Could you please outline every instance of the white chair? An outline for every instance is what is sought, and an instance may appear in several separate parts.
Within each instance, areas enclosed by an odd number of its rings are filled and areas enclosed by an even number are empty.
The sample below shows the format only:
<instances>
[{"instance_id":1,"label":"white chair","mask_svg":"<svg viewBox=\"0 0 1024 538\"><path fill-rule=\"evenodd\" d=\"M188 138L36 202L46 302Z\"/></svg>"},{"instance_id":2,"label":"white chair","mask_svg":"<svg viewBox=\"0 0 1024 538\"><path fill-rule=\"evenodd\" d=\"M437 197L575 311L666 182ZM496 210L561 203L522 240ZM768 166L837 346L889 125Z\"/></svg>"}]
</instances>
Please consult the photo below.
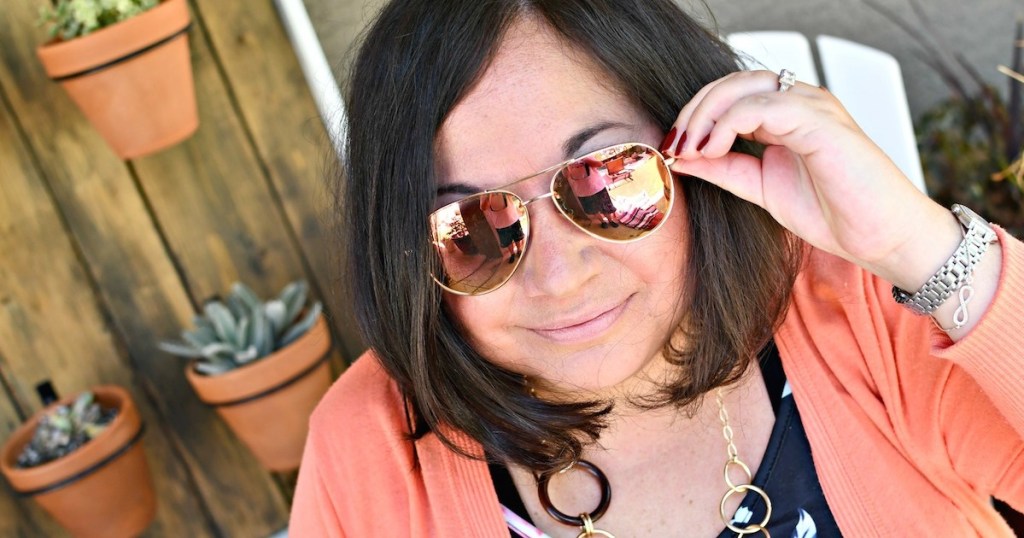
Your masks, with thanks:
<instances>
[{"instance_id":1,"label":"white chair","mask_svg":"<svg viewBox=\"0 0 1024 538\"><path fill-rule=\"evenodd\" d=\"M831 36L818 36L816 42L826 87L841 101L854 119L871 139L883 149L900 169L922 192L926 192L913 126L900 69L894 57L876 49ZM739 54L748 68L776 71L786 68L796 73L799 80L815 85L820 84L810 44L802 34L795 32L747 32L731 34L725 39Z\"/></svg>"},{"instance_id":2,"label":"white chair","mask_svg":"<svg viewBox=\"0 0 1024 538\"><path fill-rule=\"evenodd\" d=\"M766 69L777 73L784 67L795 73L800 81L816 86L820 84L810 44L804 35L796 32L770 31L748 32L730 34L726 39L729 44L739 55L748 69Z\"/></svg>"}]
</instances>

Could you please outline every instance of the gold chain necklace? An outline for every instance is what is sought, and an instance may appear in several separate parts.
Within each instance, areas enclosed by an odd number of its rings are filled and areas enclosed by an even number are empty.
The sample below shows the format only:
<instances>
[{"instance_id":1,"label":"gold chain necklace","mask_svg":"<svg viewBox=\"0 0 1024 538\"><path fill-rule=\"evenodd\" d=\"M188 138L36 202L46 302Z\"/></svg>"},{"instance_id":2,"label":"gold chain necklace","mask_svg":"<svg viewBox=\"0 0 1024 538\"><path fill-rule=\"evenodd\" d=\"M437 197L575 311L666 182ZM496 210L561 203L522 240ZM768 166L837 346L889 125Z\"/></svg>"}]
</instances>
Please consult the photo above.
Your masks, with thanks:
<instances>
[{"instance_id":1,"label":"gold chain necklace","mask_svg":"<svg viewBox=\"0 0 1024 538\"><path fill-rule=\"evenodd\" d=\"M762 489L752 484L752 474L748 466L739 459L738 451L733 441L733 431L729 423L728 413L724 404L724 393L721 388L717 390L716 398L719 409L719 417L723 427L723 436L727 443L727 451L729 458L724 467L724 479L729 488L723 496L720 505L720 515L726 527L740 536L762 532L766 538L770 538L770 534L766 527L772 514L772 503L766 492ZM733 494L744 494L748 491L753 491L763 499L766 505L766 513L762 521L757 524L750 523L745 527L736 527L726 513L726 503ZM746 474L746 482L739 484L734 484L729 475L730 467L736 466Z\"/></svg>"},{"instance_id":2,"label":"gold chain necklace","mask_svg":"<svg viewBox=\"0 0 1024 538\"><path fill-rule=\"evenodd\" d=\"M579 460L559 471L538 476L538 494L541 504L550 516L560 522L570 525L578 526L581 530L576 538L586 538L598 536L606 538L616 538L610 532L595 528L594 523L603 516L611 500L611 486L603 472L593 464L584 460ZM728 458L724 467L724 479L728 488L720 503L720 515L725 526L740 537L761 532L766 538L770 538L770 534L766 527L772 515L772 503L766 492L762 489L752 484L752 474L748 466L739 458L738 451L733 440L734 434L729 422L729 417L724 402L724 391L719 388L716 395L723 436L727 444ZM593 475L599 482L602 492L602 497L598 507L590 512L581 513L578 517L565 514L554 507L550 500L547 490L550 479L557 474L562 474L577 466ZM744 494L748 491L752 491L761 497L766 505L766 513L761 523L751 523L743 527L735 526L726 512L726 505L730 497L736 494ZM736 467L746 475L745 483L734 484L729 475L731 467Z\"/></svg>"}]
</instances>

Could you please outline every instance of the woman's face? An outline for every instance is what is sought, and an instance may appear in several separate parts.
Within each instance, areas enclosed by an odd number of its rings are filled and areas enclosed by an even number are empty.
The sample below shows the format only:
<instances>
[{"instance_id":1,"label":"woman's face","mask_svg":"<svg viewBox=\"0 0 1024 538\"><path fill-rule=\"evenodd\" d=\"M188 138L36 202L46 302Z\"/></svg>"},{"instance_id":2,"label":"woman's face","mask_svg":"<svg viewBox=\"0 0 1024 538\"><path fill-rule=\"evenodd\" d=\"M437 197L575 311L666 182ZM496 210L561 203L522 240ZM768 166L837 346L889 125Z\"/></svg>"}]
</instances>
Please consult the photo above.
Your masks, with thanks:
<instances>
[{"instance_id":1,"label":"woman's face","mask_svg":"<svg viewBox=\"0 0 1024 538\"><path fill-rule=\"evenodd\" d=\"M618 244L593 239L564 219L548 199L530 204L531 234L526 256L512 278L498 290L482 296L468 297L445 294L446 305L476 349L491 362L542 381L539 386L568 395L585 391L587 396L629 389L648 375L660 379L660 350L679 323L687 233L680 188L670 216L656 233L636 243ZM614 90L610 81L582 55L558 40L547 26L525 19L514 25L478 85L451 111L440 132L438 142L440 186L457 183L485 189L498 187L573 157L622 142L642 142L657 148L664 134L640 109ZM526 200L547 191L551 177L545 174L516 185L512 190ZM437 202L444 205L459 197L446 195Z\"/></svg>"}]
</instances>

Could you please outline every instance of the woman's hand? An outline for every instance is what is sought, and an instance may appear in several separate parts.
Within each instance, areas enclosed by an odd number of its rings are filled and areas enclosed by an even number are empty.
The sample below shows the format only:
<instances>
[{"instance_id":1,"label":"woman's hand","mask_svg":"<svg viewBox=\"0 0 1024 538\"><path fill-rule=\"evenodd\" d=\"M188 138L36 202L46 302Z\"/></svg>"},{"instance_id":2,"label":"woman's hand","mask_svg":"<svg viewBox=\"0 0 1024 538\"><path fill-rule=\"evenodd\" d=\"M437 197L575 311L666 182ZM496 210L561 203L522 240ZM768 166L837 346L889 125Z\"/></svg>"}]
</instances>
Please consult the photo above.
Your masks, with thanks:
<instances>
[{"instance_id":1,"label":"woman's hand","mask_svg":"<svg viewBox=\"0 0 1024 538\"><path fill-rule=\"evenodd\" d=\"M779 75L766 71L732 73L706 86L682 109L661 150L678 158L672 165L674 172L700 177L766 209L778 222L813 246L845 258L907 291L917 291L946 261L962 240L961 226L951 212L920 193L883 152L862 131L833 95L821 88L799 83L785 92L779 92ZM947 330L954 341L964 337L981 318L994 297L1003 257L999 243L992 245L975 270L969 320L961 329ZM762 159L729 151L738 136L767 145ZM952 297L931 314L940 326L950 327L959 302Z\"/></svg>"},{"instance_id":2,"label":"woman's hand","mask_svg":"<svg viewBox=\"0 0 1024 538\"><path fill-rule=\"evenodd\" d=\"M847 259L908 290L917 290L945 261L961 241L962 232L954 216L918 190L856 124L836 98L826 90L799 82L786 92L779 92L778 75L767 70L732 73L704 87L682 110L663 147L666 154L679 157L671 167L676 172L700 177L766 209L782 225L814 246ZM737 137L754 140L767 146L761 159L729 151Z\"/></svg>"}]
</instances>

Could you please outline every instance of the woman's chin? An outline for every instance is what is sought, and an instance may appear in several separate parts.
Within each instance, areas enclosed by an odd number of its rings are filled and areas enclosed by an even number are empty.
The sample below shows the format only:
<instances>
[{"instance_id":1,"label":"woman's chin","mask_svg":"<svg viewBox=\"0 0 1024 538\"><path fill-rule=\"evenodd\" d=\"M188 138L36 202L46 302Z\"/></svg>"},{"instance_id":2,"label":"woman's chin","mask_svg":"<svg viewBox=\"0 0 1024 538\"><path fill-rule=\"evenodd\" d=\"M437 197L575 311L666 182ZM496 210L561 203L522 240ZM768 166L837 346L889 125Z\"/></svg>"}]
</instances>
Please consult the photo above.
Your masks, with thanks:
<instances>
[{"instance_id":1,"label":"woman's chin","mask_svg":"<svg viewBox=\"0 0 1024 538\"><path fill-rule=\"evenodd\" d=\"M627 396L638 396L650 394L656 389L656 384L652 382L653 361L661 361L656 357L640 362L633 353L621 352L617 353L613 350L605 353L580 353L564 357L560 362L560 368L553 372L549 369L547 374L539 377L529 376L539 396L554 400L564 401L615 400Z\"/></svg>"}]
</instances>

